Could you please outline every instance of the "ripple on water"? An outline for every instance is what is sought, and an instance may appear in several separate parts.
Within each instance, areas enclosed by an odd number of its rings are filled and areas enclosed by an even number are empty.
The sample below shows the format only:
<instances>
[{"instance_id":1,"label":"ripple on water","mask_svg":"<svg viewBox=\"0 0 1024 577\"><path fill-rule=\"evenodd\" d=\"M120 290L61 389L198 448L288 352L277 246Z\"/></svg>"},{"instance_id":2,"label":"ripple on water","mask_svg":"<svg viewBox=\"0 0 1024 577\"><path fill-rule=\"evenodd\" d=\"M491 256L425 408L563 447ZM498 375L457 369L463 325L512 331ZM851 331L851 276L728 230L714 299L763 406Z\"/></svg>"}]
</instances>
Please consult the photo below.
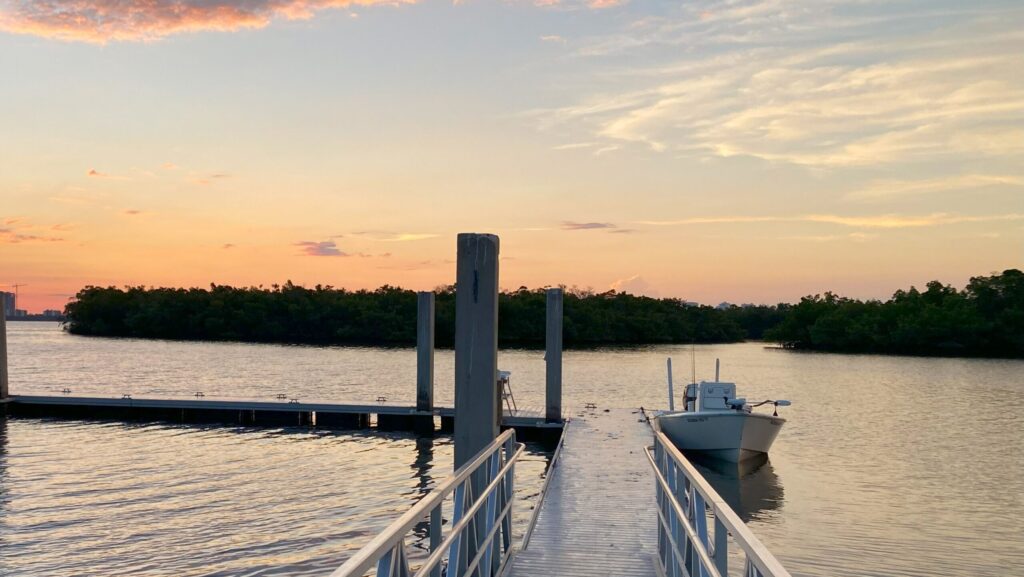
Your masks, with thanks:
<instances>
[{"instance_id":1,"label":"ripple on water","mask_svg":"<svg viewBox=\"0 0 1024 577\"><path fill-rule=\"evenodd\" d=\"M29 576L78 575L321 575L334 568L451 472L452 446L450 438L419 439L410 435L341 433L186 426L12 419L6 422L0 447L0 562L4 574ZM520 466L518 526L528 517L531 495L536 495L546 461L544 453L535 453Z\"/></svg>"}]
</instances>

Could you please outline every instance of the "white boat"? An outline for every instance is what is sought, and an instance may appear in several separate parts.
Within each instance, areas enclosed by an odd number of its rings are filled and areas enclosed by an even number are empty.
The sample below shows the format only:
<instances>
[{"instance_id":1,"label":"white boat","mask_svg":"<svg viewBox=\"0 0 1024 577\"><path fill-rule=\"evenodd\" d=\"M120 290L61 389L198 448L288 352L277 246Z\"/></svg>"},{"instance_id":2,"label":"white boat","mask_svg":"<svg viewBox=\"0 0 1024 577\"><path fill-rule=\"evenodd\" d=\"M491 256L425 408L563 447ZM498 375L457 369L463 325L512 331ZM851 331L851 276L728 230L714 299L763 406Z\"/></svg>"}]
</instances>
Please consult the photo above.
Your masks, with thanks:
<instances>
[{"instance_id":1,"label":"white boat","mask_svg":"<svg viewBox=\"0 0 1024 577\"><path fill-rule=\"evenodd\" d=\"M719 381L716 361L716 380L689 384L685 390L683 411L675 411L671 377L671 359L668 359L670 410L657 415L655 419L656 426L667 435L680 450L698 452L709 457L731 462L738 462L766 455L786 420L777 415L777 407L791 405L787 400L769 400L753 403L737 397L735 383ZM776 409L772 414L754 412L753 408L770 405Z\"/></svg>"}]
</instances>

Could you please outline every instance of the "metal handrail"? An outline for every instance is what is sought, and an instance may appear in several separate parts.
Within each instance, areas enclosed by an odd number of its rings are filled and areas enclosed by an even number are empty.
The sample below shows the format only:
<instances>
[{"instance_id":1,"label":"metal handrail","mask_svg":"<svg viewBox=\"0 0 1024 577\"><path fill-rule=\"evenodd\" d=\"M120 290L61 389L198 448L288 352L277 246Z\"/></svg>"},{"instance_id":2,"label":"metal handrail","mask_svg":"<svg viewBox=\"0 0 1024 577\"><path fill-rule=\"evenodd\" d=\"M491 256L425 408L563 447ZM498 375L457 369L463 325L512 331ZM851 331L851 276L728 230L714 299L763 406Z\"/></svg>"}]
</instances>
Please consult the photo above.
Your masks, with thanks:
<instances>
[{"instance_id":1,"label":"metal handrail","mask_svg":"<svg viewBox=\"0 0 1024 577\"><path fill-rule=\"evenodd\" d=\"M556 447L554 452L549 460L544 481L539 494L537 498L535 507L526 531L522 540L521 549L527 549L538 520L541 507L547 493L550 482L554 474L554 468L559 465L559 460L566 435L562 434Z\"/></svg>"},{"instance_id":2,"label":"metal handrail","mask_svg":"<svg viewBox=\"0 0 1024 577\"><path fill-rule=\"evenodd\" d=\"M751 531L664 433L654 430L654 449L646 448L648 458L655 472L658 506L659 560L665 575L671 577L681 575L716 577L727 575L729 537L745 554L744 575L748 577L790 577L789 573ZM713 515L714 529L711 535L708 531L708 510Z\"/></svg>"},{"instance_id":3,"label":"metal handrail","mask_svg":"<svg viewBox=\"0 0 1024 577\"><path fill-rule=\"evenodd\" d=\"M376 566L376 577L407 577L411 575L405 541L407 535L425 520L429 522L430 555L414 574L418 577L441 577L443 561L447 557L449 565L445 577L458 577L474 574L481 576L496 576L512 553L511 522L515 464L525 450L524 444L516 442L514 429L509 429L484 448L469 462L462 466L332 573L330 577L362 577ZM453 509L447 537L442 541L443 516L441 509L449 496L453 497Z\"/></svg>"}]
</instances>

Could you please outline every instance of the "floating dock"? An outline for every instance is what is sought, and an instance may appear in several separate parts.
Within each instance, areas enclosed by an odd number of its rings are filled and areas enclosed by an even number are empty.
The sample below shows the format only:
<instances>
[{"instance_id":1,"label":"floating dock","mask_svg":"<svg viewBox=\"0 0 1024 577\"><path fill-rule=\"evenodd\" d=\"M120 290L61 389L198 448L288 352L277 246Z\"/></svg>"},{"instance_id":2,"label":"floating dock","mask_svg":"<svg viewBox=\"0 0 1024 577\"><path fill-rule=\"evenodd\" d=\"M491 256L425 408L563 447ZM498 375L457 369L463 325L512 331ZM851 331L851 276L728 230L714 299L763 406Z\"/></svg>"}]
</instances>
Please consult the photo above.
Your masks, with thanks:
<instances>
[{"instance_id":1,"label":"floating dock","mask_svg":"<svg viewBox=\"0 0 1024 577\"><path fill-rule=\"evenodd\" d=\"M643 448L653 443L651 428L641 410L590 408L576 416L566 425L560 449L543 495L525 547L513 556L505 577L525 577L614 575L624 577L653 577L657 575L656 566L658 537L656 532L657 504L653 496L654 478Z\"/></svg>"},{"instance_id":2,"label":"floating dock","mask_svg":"<svg viewBox=\"0 0 1024 577\"><path fill-rule=\"evenodd\" d=\"M217 398L201 396L189 399L123 396L117 397L95 397L60 395L11 395L8 400L10 413L17 416L147 420L155 420L186 423L216 423L245 426L312 426L335 429L364 429L374 426L379 430L393 431L406 430L429 433L438 429L442 432L454 431L455 408L437 407L429 411L419 411L414 407L393 402L309 402L287 397L275 400ZM516 429L520 439L530 440L557 441L563 425L562 421L547 422L543 408L523 408L512 411L506 409L502 417L502 427Z\"/></svg>"}]
</instances>

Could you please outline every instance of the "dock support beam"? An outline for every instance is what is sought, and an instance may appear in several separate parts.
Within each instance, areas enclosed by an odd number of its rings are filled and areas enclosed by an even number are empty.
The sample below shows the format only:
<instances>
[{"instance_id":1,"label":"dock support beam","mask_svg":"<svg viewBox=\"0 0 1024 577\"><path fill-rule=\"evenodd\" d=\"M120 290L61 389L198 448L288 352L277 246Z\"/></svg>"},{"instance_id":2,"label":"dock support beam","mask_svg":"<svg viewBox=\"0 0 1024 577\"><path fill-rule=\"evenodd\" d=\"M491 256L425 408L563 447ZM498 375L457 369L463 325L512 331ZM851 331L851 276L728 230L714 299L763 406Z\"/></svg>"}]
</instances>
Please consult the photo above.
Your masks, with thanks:
<instances>
[{"instance_id":1,"label":"dock support beam","mask_svg":"<svg viewBox=\"0 0 1024 577\"><path fill-rule=\"evenodd\" d=\"M562 418L562 359L563 327L563 288L549 288L546 292L546 349L545 353L546 369L546 422L560 422Z\"/></svg>"},{"instance_id":2,"label":"dock support beam","mask_svg":"<svg viewBox=\"0 0 1024 577\"><path fill-rule=\"evenodd\" d=\"M457 248L455 357L455 469L461 467L497 437L500 429L501 401L497 380L499 238L489 234L463 233L458 235Z\"/></svg>"},{"instance_id":3,"label":"dock support beam","mask_svg":"<svg viewBox=\"0 0 1024 577\"><path fill-rule=\"evenodd\" d=\"M420 412L432 413L433 409L435 331L435 296L433 292L417 292L417 379L416 410ZM415 419L416 423L415 430L420 433L427 434L432 433L434 429L433 415L425 416L419 416Z\"/></svg>"},{"instance_id":4,"label":"dock support beam","mask_svg":"<svg viewBox=\"0 0 1024 577\"><path fill-rule=\"evenodd\" d=\"M5 310L0 306L0 404L8 398L9 394L8 359L7 350L7 335ZM0 297L0 305L4 303Z\"/></svg>"}]
</instances>

